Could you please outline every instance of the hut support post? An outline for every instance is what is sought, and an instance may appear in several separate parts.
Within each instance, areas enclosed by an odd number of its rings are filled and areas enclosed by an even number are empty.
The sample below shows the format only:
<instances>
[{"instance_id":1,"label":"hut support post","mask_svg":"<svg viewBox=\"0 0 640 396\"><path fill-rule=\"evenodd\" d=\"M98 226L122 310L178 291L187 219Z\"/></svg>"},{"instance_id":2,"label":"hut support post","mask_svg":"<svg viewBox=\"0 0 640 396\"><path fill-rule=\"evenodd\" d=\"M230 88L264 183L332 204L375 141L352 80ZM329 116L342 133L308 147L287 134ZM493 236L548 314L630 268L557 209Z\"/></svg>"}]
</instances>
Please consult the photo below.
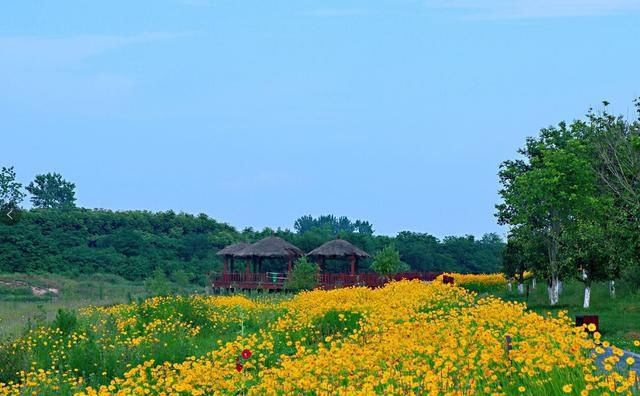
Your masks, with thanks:
<instances>
[{"instance_id":1,"label":"hut support post","mask_svg":"<svg viewBox=\"0 0 640 396\"><path fill-rule=\"evenodd\" d=\"M357 260L355 255L353 255L351 256L350 257L351 275L355 275L356 263Z\"/></svg>"},{"instance_id":2,"label":"hut support post","mask_svg":"<svg viewBox=\"0 0 640 396\"><path fill-rule=\"evenodd\" d=\"M291 272L292 270L292 258L290 254L288 257L288 272Z\"/></svg>"},{"instance_id":3,"label":"hut support post","mask_svg":"<svg viewBox=\"0 0 640 396\"><path fill-rule=\"evenodd\" d=\"M229 262L228 256L225 255L223 259L223 272L224 274L228 273L228 260Z\"/></svg>"},{"instance_id":4,"label":"hut support post","mask_svg":"<svg viewBox=\"0 0 640 396\"><path fill-rule=\"evenodd\" d=\"M324 265L324 257L322 256L317 256L317 264L320 271L323 271Z\"/></svg>"},{"instance_id":5,"label":"hut support post","mask_svg":"<svg viewBox=\"0 0 640 396\"><path fill-rule=\"evenodd\" d=\"M248 274L250 273L250 263L251 259L249 258L247 258L245 262L245 273Z\"/></svg>"}]
</instances>

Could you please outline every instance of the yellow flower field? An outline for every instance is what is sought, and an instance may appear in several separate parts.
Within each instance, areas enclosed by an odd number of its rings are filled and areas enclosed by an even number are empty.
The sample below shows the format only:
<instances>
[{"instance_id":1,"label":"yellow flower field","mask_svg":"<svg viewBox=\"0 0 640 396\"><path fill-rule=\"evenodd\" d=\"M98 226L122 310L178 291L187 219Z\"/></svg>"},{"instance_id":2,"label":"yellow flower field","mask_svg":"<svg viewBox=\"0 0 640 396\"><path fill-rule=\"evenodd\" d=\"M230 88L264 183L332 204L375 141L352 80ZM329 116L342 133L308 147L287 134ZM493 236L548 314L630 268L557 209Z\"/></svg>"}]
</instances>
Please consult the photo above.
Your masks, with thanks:
<instances>
[{"instance_id":1,"label":"yellow flower field","mask_svg":"<svg viewBox=\"0 0 640 396\"><path fill-rule=\"evenodd\" d=\"M616 348L613 355L604 360L605 370L595 365L595 356L605 351L598 333L589 334L587 328L575 328L564 314L545 317L528 311L523 304L505 302L494 297L478 299L476 294L461 287L415 281L391 282L381 289L354 288L305 292L290 299L257 301L241 297L170 297L149 299L143 303L104 308L90 308L81 313L79 322L90 319L94 330L67 333L43 329L13 343L15 347L51 354L46 367L35 361L14 381L0 386L0 394L153 395L290 395L362 395L391 394L414 395L450 395L638 394L637 372L626 369ZM103 379L86 365L74 370L74 361L69 358L79 346L96 345L96 353L107 361L112 350L122 350L116 355L123 363L137 352L141 361L118 374L105 373ZM175 348L191 351L194 345L204 345L201 353L175 360L162 356ZM102 343L99 334L110 327L109 343Z\"/></svg>"}]
</instances>

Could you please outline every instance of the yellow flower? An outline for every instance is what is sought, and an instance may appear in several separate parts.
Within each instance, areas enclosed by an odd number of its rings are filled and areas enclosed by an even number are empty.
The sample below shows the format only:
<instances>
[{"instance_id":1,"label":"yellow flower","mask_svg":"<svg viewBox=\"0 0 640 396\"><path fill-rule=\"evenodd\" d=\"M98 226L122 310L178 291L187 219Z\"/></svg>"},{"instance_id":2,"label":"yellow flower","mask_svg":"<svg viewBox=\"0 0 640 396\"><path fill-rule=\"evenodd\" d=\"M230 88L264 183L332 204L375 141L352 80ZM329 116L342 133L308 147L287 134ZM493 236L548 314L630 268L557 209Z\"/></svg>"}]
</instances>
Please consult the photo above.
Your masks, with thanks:
<instances>
[{"instance_id":1,"label":"yellow flower","mask_svg":"<svg viewBox=\"0 0 640 396\"><path fill-rule=\"evenodd\" d=\"M587 327L588 331L593 332L596 330L596 325L594 323L590 323Z\"/></svg>"},{"instance_id":2,"label":"yellow flower","mask_svg":"<svg viewBox=\"0 0 640 396\"><path fill-rule=\"evenodd\" d=\"M629 365L633 365L635 363L635 359L633 357L629 357L626 359L626 363Z\"/></svg>"},{"instance_id":3,"label":"yellow flower","mask_svg":"<svg viewBox=\"0 0 640 396\"><path fill-rule=\"evenodd\" d=\"M633 341L634 346L639 347L640 347L640 340L634 340L634 343Z\"/></svg>"},{"instance_id":4,"label":"yellow flower","mask_svg":"<svg viewBox=\"0 0 640 396\"><path fill-rule=\"evenodd\" d=\"M526 388L524 386L520 386L518 389L518 391L522 393L525 392Z\"/></svg>"},{"instance_id":5,"label":"yellow flower","mask_svg":"<svg viewBox=\"0 0 640 396\"><path fill-rule=\"evenodd\" d=\"M567 384L563 386L562 389L564 393L571 393L573 389L573 385L571 384Z\"/></svg>"}]
</instances>

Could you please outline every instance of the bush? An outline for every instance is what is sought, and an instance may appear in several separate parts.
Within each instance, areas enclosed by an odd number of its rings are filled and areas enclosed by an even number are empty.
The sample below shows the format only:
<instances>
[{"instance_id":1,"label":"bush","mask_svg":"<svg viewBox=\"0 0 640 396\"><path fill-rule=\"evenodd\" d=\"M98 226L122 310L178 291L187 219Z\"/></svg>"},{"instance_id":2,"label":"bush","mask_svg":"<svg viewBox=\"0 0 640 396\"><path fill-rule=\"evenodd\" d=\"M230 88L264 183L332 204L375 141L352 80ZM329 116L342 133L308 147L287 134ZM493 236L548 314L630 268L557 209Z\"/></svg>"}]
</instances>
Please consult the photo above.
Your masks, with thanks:
<instances>
[{"instance_id":1,"label":"bush","mask_svg":"<svg viewBox=\"0 0 640 396\"><path fill-rule=\"evenodd\" d=\"M404 268L402 261L400 259L400 255L393 245L388 245L380 251L375 255L374 260L372 264L371 269L377 273L383 276L388 276L392 274L396 273L400 271Z\"/></svg>"},{"instance_id":2,"label":"bush","mask_svg":"<svg viewBox=\"0 0 640 396\"><path fill-rule=\"evenodd\" d=\"M149 292L154 295L168 295L171 289L171 285L163 269L157 266L152 276L148 278L145 282L145 286L148 291Z\"/></svg>"},{"instance_id":3,"label":"bush","mask_svg":"<svg viewBox=\"0 0 640 396\"><path fill-rule=\"evenodd\" d=\"M291 290L312 290L318 283L318 278L319 268L316 263L311 263L304 257L297 260L295 265L289 275L284 288Z\"/></svg>"},{"instance_id":4,"label":"bush","mask_svg":"<svg viewBox=\"0 0 640 396\"><path fill-rule=\"evenodd\" d=\"M76 329L77 325L77 317L74 311L62 309L59 309L57 313L56 317L52 324L52 328L59 328L63 334L70 334Z\"/></svg>"}]
</instances>

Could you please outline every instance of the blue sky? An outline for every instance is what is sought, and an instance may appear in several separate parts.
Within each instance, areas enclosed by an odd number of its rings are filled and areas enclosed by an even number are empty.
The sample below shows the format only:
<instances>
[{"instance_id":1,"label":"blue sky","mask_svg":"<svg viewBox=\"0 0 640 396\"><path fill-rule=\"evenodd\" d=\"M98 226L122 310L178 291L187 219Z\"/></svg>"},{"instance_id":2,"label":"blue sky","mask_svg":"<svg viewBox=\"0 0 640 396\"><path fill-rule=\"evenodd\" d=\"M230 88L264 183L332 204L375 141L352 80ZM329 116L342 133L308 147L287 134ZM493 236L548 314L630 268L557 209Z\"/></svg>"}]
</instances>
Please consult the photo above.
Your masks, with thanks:
<instances>
[{"instance_id":1,"label":"blue sky","mask_svg":"<svg viewBox=\"0 0 640 396\"><path fill-rule=\"evenodd\" d=\"M299 215L332 213L372 221L378 234L394 234L401 230L429 232L437 236L506 231L495 224L493 207L498 200L497 167L502 160L513 158L526 137L553 123L578 117L607 98L617 113L632 114L632 99L640 94L640 0L490 0L298 1L190 0L141 1L21 1L0 4L0 165L13 165L25 185L37 174L54 170L77 184L78 205L89 207L202 212L238 227L290 227Z\"/></svg>"}]
</instances>

